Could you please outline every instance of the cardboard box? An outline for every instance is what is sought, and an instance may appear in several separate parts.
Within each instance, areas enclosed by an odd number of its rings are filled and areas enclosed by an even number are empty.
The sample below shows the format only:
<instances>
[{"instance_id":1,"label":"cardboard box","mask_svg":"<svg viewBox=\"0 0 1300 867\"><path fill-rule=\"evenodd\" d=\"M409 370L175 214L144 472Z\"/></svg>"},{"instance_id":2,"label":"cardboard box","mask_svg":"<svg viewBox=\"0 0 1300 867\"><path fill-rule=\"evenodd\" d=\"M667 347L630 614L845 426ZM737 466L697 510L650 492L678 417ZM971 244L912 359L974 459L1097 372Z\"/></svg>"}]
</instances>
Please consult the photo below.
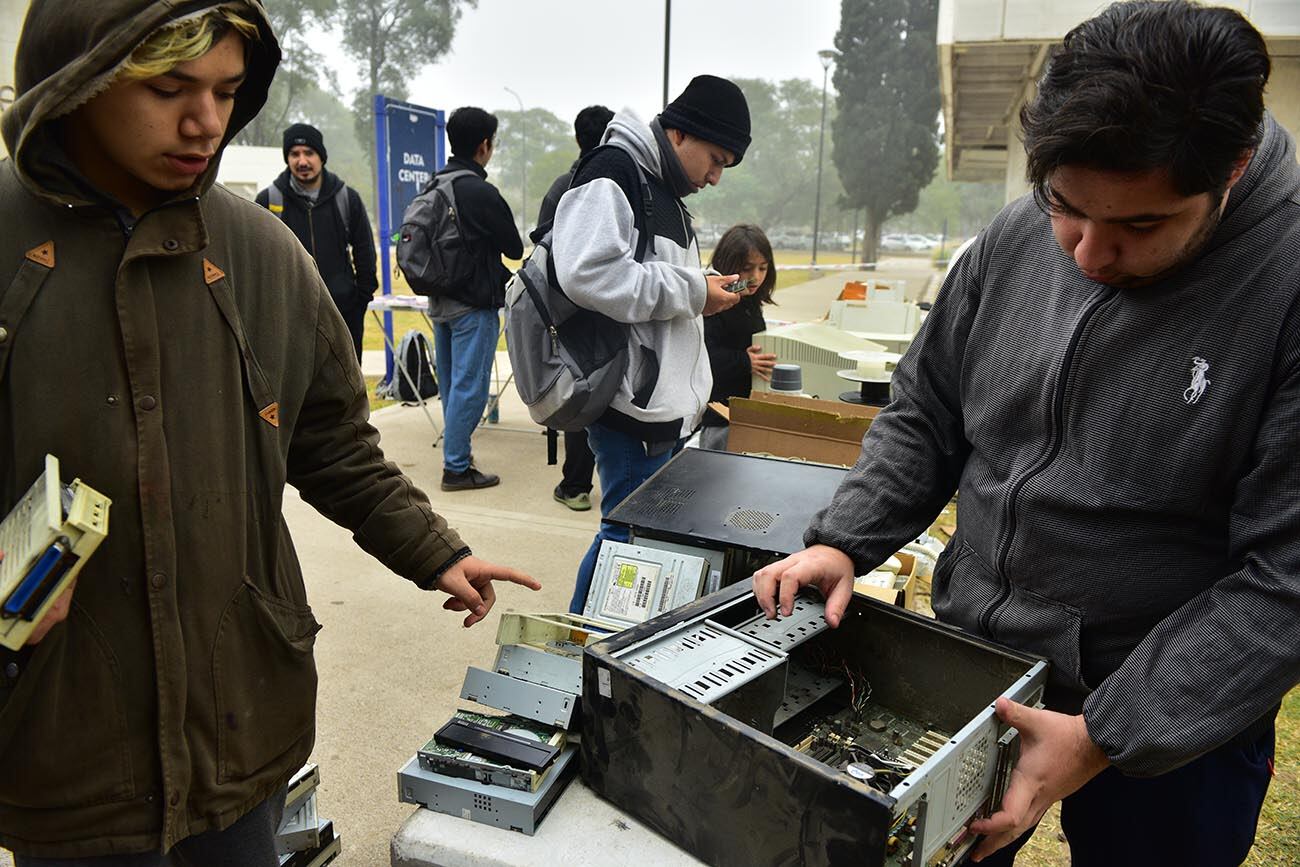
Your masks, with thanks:
<instances>
[{"instance_id":1,"label":"cardboard box","mask_svg":"<svg viewBox=\"0 0 1300 867\"><path fill-rule=\"evenodd\" d=\"M759 392L750 398L732 398L730 402L730 428L727 447L730 452L767 454L843 466L853 466L860 452L862 439L880 408Z\"/></svg>"},{"instance_id":2,"label":"cardboard box","mask_svg":"<svg viewBox=\"0 0 1300 867\"><path fill-rule=\"evenodd\" d=\"M916 575L916 558L912 555L901 551L892 555L901 561L902 567L896 575L893 587L885 588L855 581L853 592L891 604L900 606L915 612L915 599L918 586Z\"/></svg>"}]
</instances>

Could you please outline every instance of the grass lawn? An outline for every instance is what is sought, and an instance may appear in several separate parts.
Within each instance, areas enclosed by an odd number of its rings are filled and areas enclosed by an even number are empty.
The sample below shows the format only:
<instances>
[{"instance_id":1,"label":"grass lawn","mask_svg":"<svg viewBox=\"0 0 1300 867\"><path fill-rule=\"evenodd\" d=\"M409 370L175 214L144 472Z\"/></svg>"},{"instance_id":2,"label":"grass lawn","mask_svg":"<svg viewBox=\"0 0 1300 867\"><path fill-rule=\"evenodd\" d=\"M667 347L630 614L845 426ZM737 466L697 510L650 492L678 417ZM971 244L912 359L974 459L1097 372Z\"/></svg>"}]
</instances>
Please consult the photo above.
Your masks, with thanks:
<instances>
[{"instance_id":1,"label":"grass lawn","mask_svg":"<svg viewBox=\"0 0 1300 867\"><path fill-rule=\"evenodd\" d=\"M427 324L422 315L414 311L393 311L393 332L395 341L400 340L401 335L411 328L419 328L427 331ZM362 350L382 350L384 346L383 337L372 316L367 315ZM784 271L778 270L776 286L778 290L785 287L797 285L807 281L815 276L811 270L800 270ZM810 257L810 252L805 250L774 250L774 256L778 265L807 265ZM820 264L847 264L852 260L848 251L819 251ZM412 294L400 272L395 272L392 288L394 294ZM520 262L515 260L503 260L512 271L519 267ZM706 264L709 260L711 251L702 251L702 259ZM504 338L498 345L498 350L504 350ZM380 406L372 398L372 410Z\"/></svg>"},{"instance_id":2,"label":"grass lawn","mask_svg":"<svg viewBox=\"0 0 1300 867\"><path fill-rule=\"evenodd\" d=\"M1277 734L1275 775L1263 808L1258 828L1255 845L1246 863L1253 865L1300 865L1300 759L1300 689L1293 689L1285 700L1277 721Z\"/></svg>"}]
</instances>

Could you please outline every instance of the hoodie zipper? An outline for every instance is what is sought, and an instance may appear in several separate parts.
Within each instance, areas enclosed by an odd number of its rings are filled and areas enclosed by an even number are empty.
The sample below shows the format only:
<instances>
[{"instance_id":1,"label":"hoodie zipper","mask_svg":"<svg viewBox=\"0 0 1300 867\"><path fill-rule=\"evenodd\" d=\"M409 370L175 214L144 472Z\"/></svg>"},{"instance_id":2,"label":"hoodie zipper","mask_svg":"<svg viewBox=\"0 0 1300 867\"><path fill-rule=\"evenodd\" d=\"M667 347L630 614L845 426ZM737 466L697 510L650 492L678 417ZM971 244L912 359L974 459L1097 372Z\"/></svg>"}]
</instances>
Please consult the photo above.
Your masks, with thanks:
<instances>
[{"instance_id":1,"label":"hoodie zipper","mask_svg":"<svg viewBox=\"0 0 1300 867\"><path fill-rule=\"evenodd\" d=\"M992 637L991 621L1010 595L1011 589L1006 569L1010 551L1017 529L1017 500L1027 482L1050 466L1062 448L1065 410L1065 397L1070 378L1072 362L1083 332L1092 317L1115 294L1106 286L1093 293L1079 313L1062 357L1060 369L1053 395L1051 439L1045 452L1013 485L1007 496L1005 511L1006 532L998 554L996 572L999 582L999 592L994 601L986 607L980 619L982 634Z\"/></svg>"},{"instance_id":2,"label":"hoodie zipper","mask_svg":"<svg viewBox=\"0 0 1300 867\"><path fill-rule=\"evenodd\" d=\"M315 203L311 201L306 201L306 212L308 217L309 229L309 237L311 241L311 256L316 260L316 251L313 214Z\"/></svg>"}]
</instances>

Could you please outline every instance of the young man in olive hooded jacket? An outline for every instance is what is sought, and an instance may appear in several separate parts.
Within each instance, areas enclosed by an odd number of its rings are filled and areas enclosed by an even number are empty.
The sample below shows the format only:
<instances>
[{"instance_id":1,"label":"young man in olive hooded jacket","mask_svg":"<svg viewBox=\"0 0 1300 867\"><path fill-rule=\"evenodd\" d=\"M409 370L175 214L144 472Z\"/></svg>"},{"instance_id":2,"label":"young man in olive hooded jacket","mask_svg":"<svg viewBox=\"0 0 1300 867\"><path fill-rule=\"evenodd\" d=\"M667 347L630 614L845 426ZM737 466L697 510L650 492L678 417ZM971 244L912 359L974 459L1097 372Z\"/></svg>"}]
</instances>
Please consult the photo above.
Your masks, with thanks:
<instances>
[{"instance_id":1,"label":"young man in olive hooded jacket","mask_svg":"<svg viewBox=\"0 0 1300 867\"><path fill-rule=\"evenodd\" d=\"M349 335L311 259L277 217L213 184L222 147L260 109L280 54L260 3L35 0L17 50L17 99L2 120L11 159L0 164L0 211L6 215L0 253L0 511L7 512L40 472L45 452L59 456L65 478L79 477L113 499L109 536L24 649L0 653L0 845L15 851L20 867L51 858L117 857L113 865L160 864L174 848L189 863L274 865L274 815L287 778L308 756L313 745L316 676L311 647L318 628L280 506L287 483L389 568L423 588L449 592L444 607L467 612L467 626L483 618L494 601L493 578L537 586L528 576L480 561L380 450Z\"/></svg>"}]
</instances>

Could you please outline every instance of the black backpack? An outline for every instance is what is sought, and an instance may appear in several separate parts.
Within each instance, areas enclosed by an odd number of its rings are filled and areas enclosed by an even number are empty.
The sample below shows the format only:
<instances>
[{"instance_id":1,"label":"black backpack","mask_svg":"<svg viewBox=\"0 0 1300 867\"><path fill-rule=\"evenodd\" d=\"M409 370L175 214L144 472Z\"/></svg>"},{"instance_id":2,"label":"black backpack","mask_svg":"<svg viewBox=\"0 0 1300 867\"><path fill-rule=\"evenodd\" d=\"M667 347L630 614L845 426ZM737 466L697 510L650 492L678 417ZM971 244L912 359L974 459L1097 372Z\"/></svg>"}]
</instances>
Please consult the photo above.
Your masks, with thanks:
<instances>
[{"instance_id":1,"label":"black backpack","mask_svg":"<svg viewBox=\"0 0 1300 867\"><path fill-rule=\"evenodd\" d=\"M434 297L442 297L458 290L463 291L473 277L474 265L472 254L463 236L453 184L458 178L475 174L469 170L459 170L436 175L404 211L397 246L397 262L411 289L418 294Z\"/></svg>"},{"instance_id":2,"label":"black backpack","mask_svg":"<svg viewBox=\"0 0 1300 867\"><path fill-rule=\"evenodd\" d=\"M556 430L576 431L596 421L606 410L619 389L627 369L629 326L598 312L581 307L570 300L560 287L551 253L551 225L538 228L543 237L506 287L505 318L508 350L517 389L534 422ZM572 175L576 180L586 162L599 152L612 148L625 154L637 166L641 202L632 202L638 240L634 255L636 262L643 262L648 248L653 252L652 221L653 198L644 172L632 156L616 145L602 145L587 154Z\"/></svg>"},{"instance_id":3,"label":"black backpack","mask_svg":"<svg viewBox=\"0 0 1300 867\"><path fill-rule=\"evenodd\" d=\"M395 352L393 378L380 383L376 390L376 396L409 404L419 402L438 396L439 391L432 362L433 354L428 336L417 329L410 329L403 336Z\"/></svg>"}]
</instances>

